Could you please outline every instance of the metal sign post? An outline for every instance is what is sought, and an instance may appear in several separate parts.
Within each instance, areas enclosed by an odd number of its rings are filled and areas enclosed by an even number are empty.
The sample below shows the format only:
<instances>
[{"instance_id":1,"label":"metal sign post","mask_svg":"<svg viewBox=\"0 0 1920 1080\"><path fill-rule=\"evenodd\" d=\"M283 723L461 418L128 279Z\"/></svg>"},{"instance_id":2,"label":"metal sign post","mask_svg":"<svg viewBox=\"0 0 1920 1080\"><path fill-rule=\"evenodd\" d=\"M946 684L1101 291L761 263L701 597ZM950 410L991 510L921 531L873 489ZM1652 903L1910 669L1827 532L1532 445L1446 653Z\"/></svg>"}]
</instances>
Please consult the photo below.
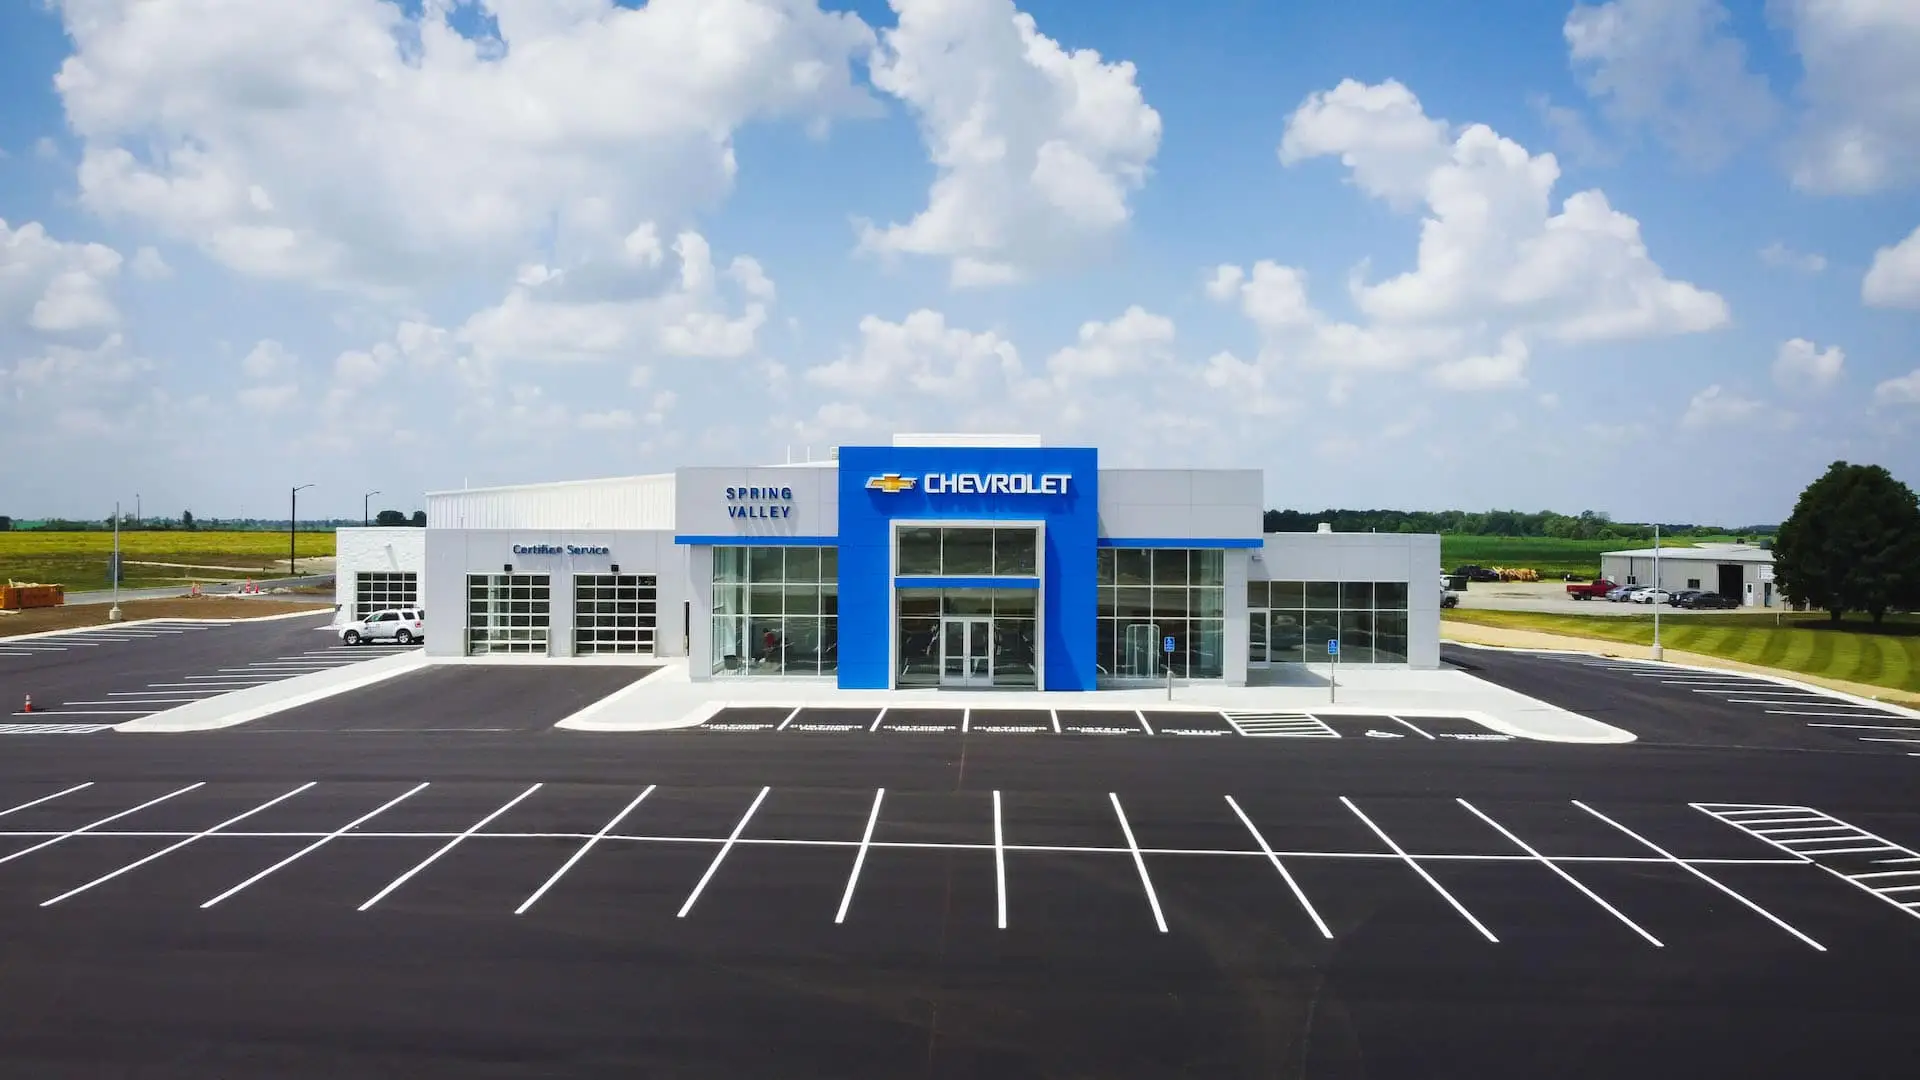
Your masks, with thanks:
<instances>
[{"instance_id":1,"label":"metal sign post","mask_svg":"<svg viewBox=\"0 0 1920 1080\"><path fill-rule=\"evenodd\" d=\"M114 511L113 553L111 558L110 571L113 588L113 601L108 614L109 621L121 621L122 615L119 603L120 583L122 563L121 559L119 531L120 521L120 504L116 501Z\"/></svg>"},{"instance_id":2,"label":"metal sign post","mask_svg":"<svg viewBox=\"0 0 1920 1080\"><path fill-rule=\"evenodd\" d=\"M1653 572L1653 584L1654 594L1651 600L1653 611L1653 639L1650 654L1652 660L1659 661L1663 659L1663 651L1660 639L1660 611L1661 603L1658 597L1662 587L1660 573L1661 537L1659 524L1654 525Z\"/></svg>"},{"instance_id":3,"label":"metal sign post","mask_svg":"<svg viewBox=\"0 0 1920 1080\"><path fill-rule=\"evenodd\" d=\"M1330 704L1336 703L1337 697L1337 668L1339 652L1339 643L1337 638L1330 638L1327 643L1327 650L1330 665L1329 678Z\"/></svg>"},{"instance_id":4,"label":"metal sign post","mask_svg":"<svg viewBox=\"0 0 1920 1080\"><path fill-rule=\"evenodd\" d=\"M1171 656L1175 650L1175 638L1171 636L1163 636L1163 653L1167 658L1167 699L1171 702L1173 698L1173 675L1171 663Z\"/></svg>"}]
</instances>

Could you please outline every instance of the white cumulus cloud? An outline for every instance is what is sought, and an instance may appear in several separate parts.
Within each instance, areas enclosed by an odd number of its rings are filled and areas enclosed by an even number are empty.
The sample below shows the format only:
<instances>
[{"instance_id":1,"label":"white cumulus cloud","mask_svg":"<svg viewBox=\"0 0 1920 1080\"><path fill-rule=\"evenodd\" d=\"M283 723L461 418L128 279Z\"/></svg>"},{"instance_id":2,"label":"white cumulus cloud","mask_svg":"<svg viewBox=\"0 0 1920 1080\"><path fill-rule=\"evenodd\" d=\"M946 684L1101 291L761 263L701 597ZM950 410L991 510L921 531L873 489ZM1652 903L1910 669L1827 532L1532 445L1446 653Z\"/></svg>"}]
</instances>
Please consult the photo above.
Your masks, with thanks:
<instances>
[{"instance_id":1,"label":"white cumulus cloud","mask_svg":"<svg viewBox=\"0 0 1920 1080\"><path fill-rule=\"evenodd\" d=\"M1039 31L1032 17L1017 10L1012 0L890 0L899 24L883 32L870 64L873 86L905 102L916 116L937 174L924 209L905 224L861 225L861 248L879 254L908 254L948 259L954 287L1003 285L1022 280L1038 269L1074 260L1120 229L1129 219L1128 195L1144 183L1161 138L1161 118L1143 99L1131 62L1106 62L1092 49L1068 50Z\"/></svg>"},{"instance_id":2,"label":"white cumulus cloud","mask_svg":"<svg viewBox=\"0 0 1920 1080\"><path fill-rule=\"evenodd\" d=\"M68 242L51 238L39 222L28 222L15 229L0 218L0 328L23 323L27 328L44 333L65 333L113 327L121 316L108 293L124 262L118 252L101 244Z\"/></svg>"},{"instance_id":3,"label":"white cumulus cloud","mask_svg":"<svg viewBox=\"0 0 1920 1080\"><path fill-rule=\"evenodd\" d=\"M1916 228L1905 239L1894 245L1877 250L1862 284L1862 302L1875 307L1920 309L1920 228Z\"/></svg>"},{"instance_id":4,"label":"white cumulus cloud","mask_svg":"<svg viewBox=\"0 0 1920 1080\"><path fill-rule=\"evenodd\" d=\"M1748 425L1779 415L1763 402L1729 391L1720 384L1712 384L1692 396L1680 422L1682 428L1692 430Z\"/></svg>"},{"instance_id":5,"label":"white cumulus cloud","mask_svg":"<svg viewBox=\"0 0 1920 1080\"><path fill-rule=\"evenodd\" d=\"M1817 253L1795 251L1779 241L1773 241L1759 252L1762 263L1770 267L1795 270L1807 274L1820 274L1829 265L1826 257Z\"/></svg>"},{"instance_id":6,"label":"white cumulus cloud","mask_svg":"<svg viewBox=\"0 0 1920 1080\"><path fill-rule=\"evenodd\" d=\"M1883 381L1876 386L1873 395L1874 402L1878 405L1920 406L1920 367L1908 374Z\"/></svg>"},{"instance_id":7,"label":"white cumulus cloud","mask_svg":"<svg viewBox=\"0 0 1920 1080\"><path fill-rule=\"evenodd\" d=\"M1111 322L1086 321L1079 329L1077 342L1054 353L1047 361L1048 370L1058 382L1064 384L1137 372L1156 362L1163 363L1168 359L1175 336L1175 327L1171 319L1150 313L1135 304Z\"/></svg>"},{"instance_id":8,"label":"white cumulus cloud","mask_svg":"<svg viewBox=\"0 0 1920 1080\"><path fill-rule=\"evenodd\" d=\"M870 314L859 321L860 345L832 362L806 370L806 380L852 397L881 398L903 389L931 395L950 394L969 397L979 394L989 383L1019 377L1022 368L1015 345L993 332L975 332L948 325L943 313L920 308L896 324Z\"/></svg>"},{"instance_id":9,"label":"white cumulus cloud","mask_svg":"<svg viewBox=\"0 0 1920 1080\"><path fill-rule=\"evenodd\" d=\"M1433 371L1432 376L1435 383L1445 388L1455 390L1478 390L1508 388L1524 385L1526 381L1525 371L1529 356L1528 346L1519 334L1510 333L1503 339L1497 352L1442 362Z\"/></svg>"},{"instance_id":10,"label":"white cumulus cloud","mask_svg":"<svg viewBox=\"0 0 1920 1080\"><path fill-rule=\"evenodd\" d=\"M413 13L379 0L270 4L239 0L151 3L146 0L56 0L74 47L54 82L83 151L78 176L81 200L92 210L156 227L241 272L329 285L395 289L470 270L505 273L542 230L618 248L636 220L678 221L728 191L735 169L731 133L756 118L819 120L871 113L874 103L852 80L852 62L872 47L872 32L857 16L821 11L813 0L656 0L638 9L603 0L490 2L499 37L471 40L451 27L459 4L430 0Z\"/></svg>"},{"instance_id":11,"label":"white cumulus cloud","mask_svg":"<svg viewBox=\"0 0 1920 1080\"><path fill-rule=\"evenodd\" d=\"M1791 392L1823 389L1834 383L1841 375L1846 355L1839 346L1829 346L1823 350L1813 342L1803 338L1795 338L1782 343L1778 350L1772 371L1776 383L1782 388Z\"/></svg>"},{"instance_id":12,"label":"white cumulus cloud","mask_svg":"<svg viewBox=\"0 0 1920 1080\"><path fill-rule=\"evenodd\" d=\"M1774 0L1772 6L1788 27L1805 72L1798 94L1806 103L1792 147L1792 182L1806 191L1859 195L1920 182L1920 64L1920 5L1908 0Z\"/></svg>"},{"instance_id":13,"label":"white cumulus cloud","mask_svg":"<svg viewBox=\"0 0 1920 1080\"><path fill-rule=\"evenodd\" d=\"M1748 69L1745 47L1731 28L1729 12L1719 0L1611 0L1596 5L1575 4L1562 25L1571 60L1587 91L1615 124L1626 130L1644 128L1676 155L1699 166L1715 166L1772 126L1778 110L1764 78Z\"/></svg>"}]
</instances>

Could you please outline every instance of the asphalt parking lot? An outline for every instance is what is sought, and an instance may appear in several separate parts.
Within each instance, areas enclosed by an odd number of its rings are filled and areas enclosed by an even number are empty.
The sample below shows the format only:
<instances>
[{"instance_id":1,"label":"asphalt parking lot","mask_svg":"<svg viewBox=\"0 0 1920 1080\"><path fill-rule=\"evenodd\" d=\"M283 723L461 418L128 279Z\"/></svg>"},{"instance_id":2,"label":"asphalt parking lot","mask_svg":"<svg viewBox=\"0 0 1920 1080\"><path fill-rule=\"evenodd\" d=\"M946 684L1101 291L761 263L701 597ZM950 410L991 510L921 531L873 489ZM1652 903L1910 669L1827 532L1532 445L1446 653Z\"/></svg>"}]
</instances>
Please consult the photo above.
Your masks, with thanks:
<instances>
[{"instance_id":1,"label":"asphalt parking lot","mask_svg":"<svg viewBox=\"0 0 1920 1080\"><path fill-rule=\"evenodd\" d=\"M1377 740L1109 738L726 738L693 729L639 736L550 731L348 738L326 730L250 736L239 729L196 736L16 741L0 764L0 1005L10 1016L0 1054L24 1075L250 1075L1121 1076L1867 1075L1904 1057L1920 989L1920 921L1902 884L1920 838L1909 760L1881 756L1744 754L1686 747L1487 745L1409 739L1385 756Z\"/></svg>"},{"instance_id":2,"label":"asphalt parking lot","mask_svg":"<svg viewBox=\"0 0 1920 1080\"><path fill-rule=\"evenodd\" d=\"M541 730L658 670L652 666L570 664L563 667L455 665L427 668L272 715L237 730L252 732L320 731L347 734L410 732L461 733Z\"/></svg>"},{"instance_id":3,"label":"asphalt parking lot","mask_svg":"<svg viewBox=\"0 0 1920 1080\"><path fill-rule=\"evenodd\" d=\"M325 630L332 619L329 612L311 616L229 624L157 621L60 633L0 644L0 699L12 714L0 728L0 734L89 733L192 701L374 658L397 648L390 645L345 646ZM33 712L22 709L30 695Z\"/></svg>"},{"instance_id":4,"label":"asphalt parking lot","mask_svg":"<svg viewBox=\"0 0 1920 1080\"><path fill-rule=\"evenodd\" d=\"M1670 665L1585 655L1474 649L1443 645L1443 660L1490 681L1584 715L1633 730L1643 743L1791 750L1845 750L1903 755L1920 753L1920 720L1905 713L1863 703L1802 684L1787 685L1738 673L1676 668Z\"/></svg>"}]
</instances>

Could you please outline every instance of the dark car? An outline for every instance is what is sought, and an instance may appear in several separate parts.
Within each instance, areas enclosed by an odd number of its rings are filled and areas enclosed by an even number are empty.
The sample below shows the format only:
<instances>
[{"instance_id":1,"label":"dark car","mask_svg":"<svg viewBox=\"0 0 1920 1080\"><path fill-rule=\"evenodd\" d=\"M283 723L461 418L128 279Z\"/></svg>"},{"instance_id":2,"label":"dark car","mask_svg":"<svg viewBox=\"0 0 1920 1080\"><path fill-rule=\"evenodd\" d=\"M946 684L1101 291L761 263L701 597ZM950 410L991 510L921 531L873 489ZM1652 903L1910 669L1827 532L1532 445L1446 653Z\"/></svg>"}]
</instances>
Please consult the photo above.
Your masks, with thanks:
<instances>
[{"instance_id":1,"label":"dark car","mask_svg":"<svg viewBox=\"0 0 1920 1080\"><path fill-rule=\"evenodd\" d=\"M1701 590L1685 590L1672 594L1668 602L1670 606L1681 607L1693 607L1697 598L1702 595Z\"/></svg>"},{"instance_id":2,"label":"dark car","mask_svg":"<svg viewBox=\"0 0 1920 1080\"><path fill-rule=\"evenodd\" d=\"M1454 576L1462 577L1474 582L1499 582L1500 576L1494 570L1476 565L1468 564L1454 569Z\"/></svg>"},{"instance_id":3,"label":"dark car","mask_svg":"<svg viewBox=\"0 0 1920 1080\"><path fill-rule=\"evenodd\" d=\"M1739 599L1714 592L1701 592L1695 596L1687 606L1697 609L1720 609L1725 610L1738 608L1740 603Z\"/></svg>"}]
</instances>

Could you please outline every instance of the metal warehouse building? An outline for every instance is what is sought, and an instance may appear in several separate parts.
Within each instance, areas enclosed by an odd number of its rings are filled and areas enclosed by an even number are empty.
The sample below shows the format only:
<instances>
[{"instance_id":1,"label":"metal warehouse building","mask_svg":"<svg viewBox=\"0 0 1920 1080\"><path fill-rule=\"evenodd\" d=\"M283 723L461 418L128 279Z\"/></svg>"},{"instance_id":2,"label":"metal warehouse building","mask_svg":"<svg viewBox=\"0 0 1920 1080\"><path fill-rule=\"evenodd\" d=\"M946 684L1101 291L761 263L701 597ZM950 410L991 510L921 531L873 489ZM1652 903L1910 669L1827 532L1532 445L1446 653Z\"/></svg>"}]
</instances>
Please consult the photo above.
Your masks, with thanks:
<instances>
[{"instance_id":1,"label":"metal warehouse building","mask_svg":"<svg viewBox=\"0 0 1920 1080\"><path fill-rule=\"evenodd\" d=\"M1602 576L1617 583L1653 586L1671 591L1702 590L1738 599L1742 606L1770 607L1775 603L1772 551L1751 544L1709 543L1690 547L1664 547L1659 550L1659 581L1654 581L1655 552L1652 548L1607 552L1602 555Z\"/></svg>"},{"instance_id":2,"label":"metal warehouse building","mask_svg":"<svg viewBox=\"0 0 1920 1080\"><path fill-rule=\"evenodd\" d=\"M339 589L358 598L363 575L376 574L382 594L431 606L428 654L587 657L620 652L687 658L692 678L831 678L842 688L949 686L1076 690L1173 678L1243 684L1263 670L1326 660L1329 640L1338 640L1341 664L1438 667L1439 541L1432 534L1262 534L1263 476L1259 470L1101 469L1095 448L1045 446L1034 436L900 436L888 446L842 446L828 462L762 467L688 467L671 474L429 493L422 568L409 576L400 554L348 534L397 530L342 530Z\"/></svg>"}]
</instances>

